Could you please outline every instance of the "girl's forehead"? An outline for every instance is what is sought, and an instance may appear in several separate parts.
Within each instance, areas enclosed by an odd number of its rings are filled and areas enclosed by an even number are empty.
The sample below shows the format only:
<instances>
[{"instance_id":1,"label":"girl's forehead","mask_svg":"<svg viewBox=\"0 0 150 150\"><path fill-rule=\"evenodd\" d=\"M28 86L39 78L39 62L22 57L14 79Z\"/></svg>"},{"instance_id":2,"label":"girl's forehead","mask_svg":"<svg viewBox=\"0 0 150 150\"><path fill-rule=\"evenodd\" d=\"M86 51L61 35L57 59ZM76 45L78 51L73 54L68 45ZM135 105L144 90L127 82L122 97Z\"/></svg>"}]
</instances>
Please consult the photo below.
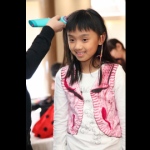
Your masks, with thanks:
<instances>
[{"instance_id":1,"label":"girl's forehead","mask_svg":"<svg viewBox=\"0 0 150 150\"><path fill-rule=\"evenodd\" d=\"M77 37L75 38L80 37L88 37L91 36L89 37L97 36L97 33L90 29L91 30L80 30L76 29L75 31L68 31L67 34L68 37Z\"/></svg>"},{"instance_id":2,"label":"girl's forehead","mask_svg":"<svg viewBox=\"0 0 150 150\"><path fill-rule=\"evenodd\" d=\"M80 34L84 35L82 34L87 35L93 30L81 30L77 29L72 31L67 31L67 35L71 35Z\"/></svg>"}]
</instances>

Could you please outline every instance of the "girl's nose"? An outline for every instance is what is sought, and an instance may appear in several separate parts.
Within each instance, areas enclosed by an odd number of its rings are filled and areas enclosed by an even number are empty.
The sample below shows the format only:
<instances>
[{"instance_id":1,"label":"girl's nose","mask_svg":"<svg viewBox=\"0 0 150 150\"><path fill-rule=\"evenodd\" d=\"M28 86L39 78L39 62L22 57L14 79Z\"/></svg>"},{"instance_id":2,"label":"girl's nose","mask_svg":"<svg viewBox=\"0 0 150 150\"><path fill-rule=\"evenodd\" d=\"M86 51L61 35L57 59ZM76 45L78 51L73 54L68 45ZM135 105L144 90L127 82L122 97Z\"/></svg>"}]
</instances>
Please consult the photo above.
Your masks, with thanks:
<instances>
[{"instance_id":1,"label":"girl's nose","mask_svg":"<svg viewBox=\"0 0 150 150\"><path fill-rule=\"evenodd\" d=\"M75 49L82 49L82 43L78 41L77 41L75 45Z\"/></svg>"}]
</instances>

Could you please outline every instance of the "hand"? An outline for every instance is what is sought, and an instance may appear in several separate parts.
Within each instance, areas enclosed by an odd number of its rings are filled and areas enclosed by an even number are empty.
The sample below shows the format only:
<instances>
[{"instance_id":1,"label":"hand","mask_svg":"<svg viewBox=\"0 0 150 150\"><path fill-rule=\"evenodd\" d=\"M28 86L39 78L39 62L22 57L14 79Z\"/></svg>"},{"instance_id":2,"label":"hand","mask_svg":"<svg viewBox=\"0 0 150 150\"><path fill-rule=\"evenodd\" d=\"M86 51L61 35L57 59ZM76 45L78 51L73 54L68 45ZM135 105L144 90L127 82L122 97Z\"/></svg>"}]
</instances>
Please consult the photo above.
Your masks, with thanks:
<instances>
[{"instance_id":1,"label":"hand","mask_svg":"<svg viewBox=\"0 0 150 150\"><path fill-rule=\"evenodd\" d=\"M58 20L61 18L59 15L55 15L57 16L52 17L48 22L46 25L51 27L54 31L54 32L58 32L63 30L63 27L64 29L66 25L62 22Z\"/></svg>"}]
</instances>

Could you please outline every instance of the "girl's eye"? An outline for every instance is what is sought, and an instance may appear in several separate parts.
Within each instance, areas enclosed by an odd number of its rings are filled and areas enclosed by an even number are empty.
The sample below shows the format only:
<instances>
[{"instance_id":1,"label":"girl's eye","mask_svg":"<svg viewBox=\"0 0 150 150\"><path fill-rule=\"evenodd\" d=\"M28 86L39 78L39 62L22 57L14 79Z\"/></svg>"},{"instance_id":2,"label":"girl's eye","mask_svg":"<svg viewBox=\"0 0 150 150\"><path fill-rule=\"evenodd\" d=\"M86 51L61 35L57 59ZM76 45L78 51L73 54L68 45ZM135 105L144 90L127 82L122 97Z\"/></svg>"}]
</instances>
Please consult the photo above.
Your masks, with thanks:
<instances>
[{"instance_id":1,"label":"girl's eye","mask_svg":"<svg viewBox=\"0 0 150 150\"><path fill-rule=\"evenodd\" d=\"M85 42L89 39L83 39L83 42Z\"/></svg>"},{"instance_id":2,"label":"girl's eye","mask_svg":"<svg viewBox=\"0 0 150 150\"><path fill-rule=\"evenodd\" d=\"M73 42L75 40L73 39L69 39L70 42Z\"/></svg>"}]
</instances>

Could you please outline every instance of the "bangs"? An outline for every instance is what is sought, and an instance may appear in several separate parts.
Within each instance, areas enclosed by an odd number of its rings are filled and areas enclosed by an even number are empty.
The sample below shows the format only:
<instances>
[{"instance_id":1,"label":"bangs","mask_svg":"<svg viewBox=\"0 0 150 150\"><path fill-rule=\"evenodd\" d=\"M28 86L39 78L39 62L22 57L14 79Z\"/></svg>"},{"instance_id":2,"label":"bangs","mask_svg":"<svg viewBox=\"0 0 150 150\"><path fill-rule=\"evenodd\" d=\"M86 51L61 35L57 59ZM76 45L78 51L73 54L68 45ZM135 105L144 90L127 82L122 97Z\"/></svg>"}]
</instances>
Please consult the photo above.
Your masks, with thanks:
<instances>
[{"instance_id":1,"label":"bangs","mask_svg":"<svg viewBox=\"0 0 150 150\"><path fill-rule=\"evenodd\" d=\"M98 29L94 26L96 26L96 23L93 21L96 19L92 19L92 17L89 13L84 10L80 10L80 11L77 12L79 13L76 12L70 15L67 19L66 30L69 31L75 31L76 29L76 28L80 31L84 30L87 31L91 29L96 32L95 28L96 29Z\"/></svg>"}]
</instances>

